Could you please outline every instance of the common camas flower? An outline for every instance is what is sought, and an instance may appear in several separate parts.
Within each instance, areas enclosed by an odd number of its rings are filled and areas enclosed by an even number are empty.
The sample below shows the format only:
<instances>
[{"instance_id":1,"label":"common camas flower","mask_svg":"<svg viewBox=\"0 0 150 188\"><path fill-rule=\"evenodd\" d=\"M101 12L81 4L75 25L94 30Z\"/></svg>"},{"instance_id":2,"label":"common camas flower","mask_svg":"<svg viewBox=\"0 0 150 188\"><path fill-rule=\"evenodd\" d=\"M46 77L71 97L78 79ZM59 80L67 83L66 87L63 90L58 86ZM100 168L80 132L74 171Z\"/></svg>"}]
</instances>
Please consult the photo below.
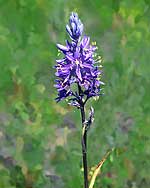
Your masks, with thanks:
<instances>
[{"instance_id":1,"label":"common camas flower","mask_svg":"<svg viewBox=\"0 0 150 188\"><path fill-rule=\"evenodd\" d=\"M90 44L90 37L86 36L87 35L82 36L83 34L83 25L79 18L77 13L71 13L69 21L69 25L66 25L66 30L70 37L71 41L66 40L66 45L57 44L57 48L63 53L63 58L55 61L58 63L55 67L56 71L55 75L57 76L55 87L56 87L58 92L58 96L56 99L57 102L67 98L69 99L71 105L79 107L84 104L85 104L88 99L95 96L99 96L100 94L102 82L100 80L101 71L99 69L100 66L97 65L100 59L95 60L95 51L97 48L95 44L93 45Z\"/></svg>"}]
</instances>

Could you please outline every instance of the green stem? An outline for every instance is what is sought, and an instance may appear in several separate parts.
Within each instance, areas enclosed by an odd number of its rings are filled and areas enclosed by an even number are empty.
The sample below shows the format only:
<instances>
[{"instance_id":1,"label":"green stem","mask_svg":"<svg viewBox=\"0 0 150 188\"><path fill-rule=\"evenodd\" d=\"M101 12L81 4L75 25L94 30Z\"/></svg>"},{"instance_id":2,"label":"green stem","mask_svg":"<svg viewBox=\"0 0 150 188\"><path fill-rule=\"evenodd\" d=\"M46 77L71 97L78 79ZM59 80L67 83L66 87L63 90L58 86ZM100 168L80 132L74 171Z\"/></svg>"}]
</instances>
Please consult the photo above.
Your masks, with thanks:
<instances>
[{"instance_id":1,"label":"green stem","mask_svg":"<svg viewBox=\"0 0 150 188\"><path fill-rule=\"evenodd\" d=\"M82 151L83 161L84 175L84 188L88 188L88 169L87 165L88 167L87 162L87 130L85 129L84 133L83 131L82 140ZM85 119L85 111L84 106L85 105L81 106L80 111L81 111L82 123L82 127L84 127Z\"/></svg>"}]
</instances>

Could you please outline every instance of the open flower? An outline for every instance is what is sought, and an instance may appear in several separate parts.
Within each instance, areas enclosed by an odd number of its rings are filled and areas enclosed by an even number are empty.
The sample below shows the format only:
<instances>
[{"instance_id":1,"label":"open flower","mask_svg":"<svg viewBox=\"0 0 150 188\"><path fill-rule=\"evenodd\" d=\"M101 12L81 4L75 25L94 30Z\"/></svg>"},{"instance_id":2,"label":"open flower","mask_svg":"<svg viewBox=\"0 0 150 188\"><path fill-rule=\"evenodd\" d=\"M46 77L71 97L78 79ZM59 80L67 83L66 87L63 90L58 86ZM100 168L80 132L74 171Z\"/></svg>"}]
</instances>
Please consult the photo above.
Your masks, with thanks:
<instances>
[{"instance_id":1,"label":"open flower","mask_svg":"<svg viewBox=\"0 0 150 188\"><path fill-rule=\"evenodd\" d=\"M98 60L97 62L94 58L96 48L97 49L96 45L91 45L90 42L90 37L86 36L82 37L83 31L83 25L79 18L78 17L77 13L72 13L70 17L69 23L70 24L66 26L66 29L71 39L71 43L67 40L65 46L60 44L57 44L57 48L65 55L62 59L56 60L57 65L55 66L56 70L55 76L57 77L55 87L56 87L58 92L58 96L56 99L57 103L58 102L64 99L69 98L70 102L70 104L79 107L81 103L94 96L99 96L100 94L102 82L100 80L101 70L100 72L98 65L97 67ZM76 89L72 88L73 85L77 85Z\"/></svg>"}]
</instances>

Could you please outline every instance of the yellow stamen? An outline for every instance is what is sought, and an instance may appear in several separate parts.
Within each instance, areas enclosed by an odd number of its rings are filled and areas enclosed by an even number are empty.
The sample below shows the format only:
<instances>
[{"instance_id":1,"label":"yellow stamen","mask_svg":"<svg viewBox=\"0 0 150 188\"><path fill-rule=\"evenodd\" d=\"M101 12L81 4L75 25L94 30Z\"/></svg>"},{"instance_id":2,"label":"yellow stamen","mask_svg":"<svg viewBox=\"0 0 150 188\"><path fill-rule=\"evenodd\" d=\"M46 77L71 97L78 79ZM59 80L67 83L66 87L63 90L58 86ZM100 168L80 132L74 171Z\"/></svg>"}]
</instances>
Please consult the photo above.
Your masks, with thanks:
<instances>
[{"instance_id":1,"label":"yellow stamen","mask_svg":"<svg viewBox=\"0 0 150 188\"><path fill-rule=\"evenodd\" d=\"M95 41L91 43L93 44L91 45L96 45L96 41Z\"/></svg>"},{"instance_id":2,"label":"yellow stamen","mask_svg":"<svg viewBox=\"0 0 150 188\"><path fill-rule=\"evenodd\" d=\"M77 60L75 61L76 65L80 64L81 63Z\"/></svg>"}]
</instances>

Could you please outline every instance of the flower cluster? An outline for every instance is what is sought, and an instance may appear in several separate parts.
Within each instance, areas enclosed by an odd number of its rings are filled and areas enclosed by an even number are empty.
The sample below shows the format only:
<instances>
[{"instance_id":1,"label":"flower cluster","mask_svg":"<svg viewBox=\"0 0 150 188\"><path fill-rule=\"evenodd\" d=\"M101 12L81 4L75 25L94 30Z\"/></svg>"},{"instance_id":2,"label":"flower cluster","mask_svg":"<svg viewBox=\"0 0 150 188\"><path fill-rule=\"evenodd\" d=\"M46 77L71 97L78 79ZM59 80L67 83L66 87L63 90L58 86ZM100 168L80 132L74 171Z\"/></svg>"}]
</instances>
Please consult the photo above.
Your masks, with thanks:
<instances>
[{"instance_id":1,"label":"flower cluster","mask_svg":"<svg viewBox=\"0 0 150 188\"><path fill-rule=\"evenodd\" d=\"M91 45L90 42L90 37L86 36L87 35L82 36L83 32L83 25L79 18L78 17L77 13L72 13L69 20L69 25L66 25L66 30L68 33L70 37L71 41L66 40L66 45L57 44L57 48L64 54L62 59L56 60L57 64L55 67L56 71L55 75L57 76L55 87L56 87L58 92L58 96L56 99L57 103L58 102L64 99L69 98L71 105L75 106L80 107L81 103L85 103L88 99L94 96L99 96L101 88L100 85L104 83L100 81L101 70L100 72L99 67L97 64L99 61L94 59L95 55L95 50L97 49L96 45ZM74 88L75 84L77 86L75 90Z\"/></svg>"}]
</instances>

